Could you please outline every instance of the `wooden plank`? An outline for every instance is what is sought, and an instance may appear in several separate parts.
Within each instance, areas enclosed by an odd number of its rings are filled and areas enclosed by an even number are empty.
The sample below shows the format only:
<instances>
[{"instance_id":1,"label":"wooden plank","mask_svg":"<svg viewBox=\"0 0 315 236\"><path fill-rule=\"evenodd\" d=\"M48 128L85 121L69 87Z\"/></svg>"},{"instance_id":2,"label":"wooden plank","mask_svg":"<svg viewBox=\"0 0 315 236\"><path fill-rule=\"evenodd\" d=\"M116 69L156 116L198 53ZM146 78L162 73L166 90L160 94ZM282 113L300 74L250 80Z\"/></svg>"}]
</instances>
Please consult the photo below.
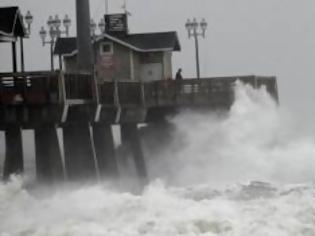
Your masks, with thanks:
<instances>
[{"instance_id":1,"label":"wooden plank","mask_svg":"<svg viewBox=\"0 0 315 236\"><path fill-rule=\"evenodd\" d=\"M59 72L43 71L33 71L29 72L19 72L15 73L9 72L1 72L0 74L0 78L3 77L20 77L37 76L42 76L40 77L47 75L45 76L57 75L58 73Z\"/></svg>"}]
</instances>

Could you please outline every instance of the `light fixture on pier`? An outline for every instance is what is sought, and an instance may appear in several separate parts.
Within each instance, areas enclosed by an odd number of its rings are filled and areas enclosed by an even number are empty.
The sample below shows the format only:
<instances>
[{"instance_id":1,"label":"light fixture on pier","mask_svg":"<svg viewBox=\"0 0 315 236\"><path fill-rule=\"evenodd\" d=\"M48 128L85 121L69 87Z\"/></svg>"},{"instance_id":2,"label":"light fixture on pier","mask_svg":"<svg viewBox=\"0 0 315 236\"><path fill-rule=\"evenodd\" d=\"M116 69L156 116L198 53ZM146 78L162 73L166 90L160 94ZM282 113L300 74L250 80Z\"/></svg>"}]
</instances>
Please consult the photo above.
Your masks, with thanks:
<instances>
[{"instance_id":1,"label":"light fixture on pier","mask_svg":"<svg viewBox=\"0 0 315 236\"><path fill-rule=\"evenodd\" d=\"M208 24L207 23L204 18L203 18L201 22L200 21L200 25L202 32L203 38L205 38L205 33L207 29Z\"/></svg>"},{"instance_id":2,"label":"light fixture on pier","mask_svg":"<svg viewBox=\"0 0 315 236\"><path fill-rule=\"evenodd\" d=\"M97 26L98 26L100 33L103 34L105 33L105 29L106 25L105 20L106 19L102 18L101 19L97 25L93 19L91 19L90 24L91 36L93 37L97 36L96 35Z\"/></svg>"},{"instance_id":3,"label":"light fixture on pier","mask_svg":"<svg viewBox=\"0 0 315 236\"><path fill-rule=\"evenodd\" d=\"M47 21L48 33L47 32L45 28L42 26L40 32L39 30L39 34L41 38L43 46L47 44L51 45L50 46L51 66L51 70L54 70L53 49L57 38L64 34L68 37L69 37L69 31L71 24L71 20L68 15L65 15L64 19L62 21L57 14L55 17L51 16L50 15ZM47 35L49 33L50 39L51 40L46 41ZM62 30L61 28L62 24L66 30Z\"/></svg>"},{"instance_id":4,"label":"light fixture on pier","mask_svg":"<svg viewBox=\"0 0 315 236\"><path fill-rule=\"evenodd\" d=\"M99 21L98 26L93 19L91 19L90 26L91 32L91 36L95 37L97 28L97 25L99 29L101 34L105 33L105 26L106 28L105 19L103 18Z\"/></svg>"},{"instance_id":5,"label":"light fixture on pier","mask_svg":"<svg viewBox=\"0 0 315 236\"><path fill-rule=\"evenodd\" d=\"M47 32L43 26L42 26L40 31L39 32L40 36L42 40L43 46L45 45L46 35L47 37Z\"/></svg>"},{"instance_id":6,"label":"light fixture on pier","mask_svg":"<svg viewBox=\"0 0 315 236\"><path fill-rule=\"evenodd\" d=\"M104 33L105 32L105 28L106 24L105 25L105 20L106 19L102 18L99 23L98 26L100 30L101 33Z\"/></svg>"},{"instance_id":7,"label":"light fixture on pier","mask_svg":"<svg viewBox=\"0 0 315 236\"><path fill-rule=\"evenodd\" d=\"M67 14L66 14L63 20L60 19L58 15L55 15L55 17L51 16L50 15L47 21L47 25L50 31L54 30L57 36L58 37L59 37L63 34L65 34L67 38L69 35L69 29L71 25L71 20ZM60 29L62 28L61 27L62 23L65 29L64 31Z\"/></svg>"},{"instance_id":8,"label":"light fixture on pier","mask_svg":"<svg viewBox=\"0 0 315 236\"><path fill-rule=\"evenodd\" d=\"M31 26L33 22L33 16L29 10L28 10L26 14L23 16L21 15L23 18L26 24L25 34L24 37L28 39L31 33ZM21 70L23 72L25 71L24 56L24 44L23 37L20 37L20 50Z\"/></svg>"},{"instance_id":9,"label":"light fixture on pier","mask_svg":"<svg viewBox=\"0 0 315 236\"><path fill-rule=\"evenodd\" d=\"M26 15L24 17L25 21L27 25L27 34L30 35L31 31L31 25L33 22L33 17L31 13L29 12L31 11L27 11Z\"/></svg>"},{"instance_id":10,"label":"light fixture on pier","mask_svg":"<svg viewBox=\"0 0 315 236\"><path fill-rule=\"evenodd\" d=\"M91 36L93 36L94 38L96 30L97 26L94 20L92 18L90 21L90 28Z\"/></svg>"},{"instance_id":11,"label":"light fixture on pier","mask_svg":"<svg viewBox=\"0 0 315 236\"><path fill-rule=\"evenodd\" d=\"M188 38L194 37L195 41L196 59L196 64L197 78L200 79L200 73L199 54L199 47L198 36L202 36L204 39L207 28L208 25L205 19L203 18L200 23L195 19L197 18L193 18L193 20L188 19L185 25L186 29L188 33ZM199 26L201 30L201 34L199 31L198 33Z\"/></svg>"},{"instance_id":12,"label":"light fixture on pier","mask_svg":"<svg viewBox=\"0 0 315 236\"><path fill-rule=\"evenodd\" d=\"M71 20L67 14L66 14L64 19L63 20L63 24L65 28L65 32L68 37L69 34L69 29L71 25Z\"/></svg>"}]
</instances>

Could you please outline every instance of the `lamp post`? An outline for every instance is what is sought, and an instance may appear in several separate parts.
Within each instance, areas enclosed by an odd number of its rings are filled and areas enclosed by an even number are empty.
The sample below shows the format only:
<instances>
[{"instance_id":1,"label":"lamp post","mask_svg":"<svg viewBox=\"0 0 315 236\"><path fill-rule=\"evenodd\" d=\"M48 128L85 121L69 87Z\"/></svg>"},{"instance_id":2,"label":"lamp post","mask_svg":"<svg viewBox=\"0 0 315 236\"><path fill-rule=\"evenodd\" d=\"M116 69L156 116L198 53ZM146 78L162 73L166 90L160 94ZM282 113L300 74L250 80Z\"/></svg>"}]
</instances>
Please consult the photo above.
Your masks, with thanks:
<instances>
[{"instance_id":1,"label":"lamp post","mask_svg":"<svg viewBox=\"0 0 315 236\"><path fill-rule=\"evenodd\" d=\"M105 29L106 23L105 25L105 20L106 19L102 18L99 23L98 26L100 30L101 34L105 33Z\"/></svg>"},{"instance_id":2,"label":"lamp post","mask_svg":"<svg viewBox=\"0 0 315 236\"><path fill-rule=\"evenodd\" d=\"M96 23L92 18L90 21L90 32L92 37L95 38L96 34L97 27L98 27L101 34L105 33L105 20L106 19L102 18L101 19L97 25Z\"/></svg>"},{"instance_id":3,"label":"lamp post","mask_svg":"<svg viewBox=\"0 0 315 236\"><path fill-rule=\"evenodd\" d=\"M63 33L67 37L69 37L69 31L71 24L71 20L67 14L66 14L63 20L60 19L58 15L53 16L49 16L48 20L47 21L48 31L42 26L39 32L39 34L42 40L42 45L44 46L47 44L51 45L50 46L51 68L52 72L54 70L54 66L53 49L55 45L57 38L61 37ZM104 33L105 29L105 20L102 18L99 23L98 26L93 19L90 20L90 33L93 38L96 36L97 25L102 33ZM50 38L50 39L46 41L47 34L49 34ZM65 30L61 30L61 27L63 23L64 29ZM60 69L61 67L61 60L59 57L60 61Z\"/></svg>"},{"instance_id":4,"label":"lamp post","mask_svg":"<svg viewBox=\"0 0 315 236\"><path fill-rule=\"evenodd\" d=\"M207 27L207 23L204 18L202 20L199 24L196 19L197 18L193 18L193 20L188 19L185 25L186 28L188 32L188 38L194 37L195 41L196 59L196 63L197 79L200 79L200 73L199 54L199 47L198 36L203 36L201 37L205 38L205 34ZM201 29L201 33L198 32L198 28L200 27Z\"/></svg>"},{"instance_id":5,"label":"lamp post","mask_svg":"<svg viewBox=\"0 0 315 236\"><path fill-rule=\"evenodd\" d=\"M26 34L27 37L29 37L31 32L31 25L33 22L33 17L29 10L28 12L27 10L26 16L25 14L24 19L27 25ZM24 56L24 44L23 37L20 37L20 53L21 67L21 71L23 72L25 71Z\"/></svg>"},{"instance_id":6,"label":"lamp post","mask_svg":"<svg viewBox=\"0 0 315 236\"><path fill-rule=\"evenodd\" d=\"M55 17L51 16L49 16L47 23L49 30L48 32L50 37L50 40L46 41L47 33L47 32L43 26L42 26L40 32L39 30L39 34L42 40L42 45L44 46L47 44L51 45L50 46L51 67L52 72L54 69L54 62L53 49L57 38L64 34L65 34L67 38L69 35L69 29L71 25L71 21L68 15L65 15L64 19L61 21L58 15L55 15ZM61 29L61 27L62 23L65 29L63 32Z\"/></svg>"},{"instance_id":7,"label":"lamp post","mask_svg":"<svg viewBox=\"0 0 315 236\"><path fill-rule=\"evenodd\" d=\"M27 12L24 18L27 25L27 35L30 35L31 31L31 25L33 21L33 17L31 13L29 12L31 11L27 11Z\"/></svg>"},{"instance_id":8,"label":"lamp post","mask_svg":"<svg viewBox=\"0 0 315 236\"><path fill-rule=\"evenodd\" d=\"M93 19L91 19L90 22L90 32L92 37L94 38L96 34L97 25Z\"/></svg>"}]
</instances>

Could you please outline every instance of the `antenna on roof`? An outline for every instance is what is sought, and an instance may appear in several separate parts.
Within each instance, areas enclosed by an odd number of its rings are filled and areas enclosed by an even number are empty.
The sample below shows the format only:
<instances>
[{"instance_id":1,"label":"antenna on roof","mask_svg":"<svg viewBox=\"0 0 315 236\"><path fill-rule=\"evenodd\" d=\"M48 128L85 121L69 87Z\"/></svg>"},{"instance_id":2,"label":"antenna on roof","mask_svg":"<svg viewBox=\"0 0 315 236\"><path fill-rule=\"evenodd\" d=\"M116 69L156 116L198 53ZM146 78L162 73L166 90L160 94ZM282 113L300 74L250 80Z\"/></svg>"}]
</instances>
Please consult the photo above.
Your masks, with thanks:
<instances>
[{"instance_id":1,"label":"antenna on roof","mask_svg":"<svg viewBox=\"0 0 315 236\"><path fill-rule=\"evenodd\" d=\"M105 14L108 15L109 11L109 4L108 0L105 0Z\"/></svg>"},{"instance_id":2,"label":"antenna on roof","mask_svg":"<svg viewBox=\"0 0 315 236\"><path fill-rule=\"evenodd\" d=\"M132 16L132 15L127 9L127 4L126 0L124 0L124 2L121 8L124 10L125 14L129 15L127 16Z\"/></svg>"}]
</instances>

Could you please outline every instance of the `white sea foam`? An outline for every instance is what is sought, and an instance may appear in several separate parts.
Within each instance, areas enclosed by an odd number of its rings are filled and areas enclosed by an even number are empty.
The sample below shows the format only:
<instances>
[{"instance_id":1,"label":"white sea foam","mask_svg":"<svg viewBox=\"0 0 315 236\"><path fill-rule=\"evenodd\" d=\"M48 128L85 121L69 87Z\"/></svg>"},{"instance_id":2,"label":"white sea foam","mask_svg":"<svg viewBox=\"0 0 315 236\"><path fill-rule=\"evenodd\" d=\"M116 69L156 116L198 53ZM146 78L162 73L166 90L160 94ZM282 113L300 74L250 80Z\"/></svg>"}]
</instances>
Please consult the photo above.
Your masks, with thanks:
<instances>
[{"instance_id":1,"label":"white sea foam","mask_svg":"<svg viewBox=\"0 0 315 236\"><path fill-rule=\"evenodd\" d=\"M39 186L25 187L25 181L17 176L7 183L0 183L0 236L42 236L90 235L101 236L133 236L137 235L160 236L190 236L195 235L218 236L315 236L315 188L314 181L315 147L313 137L298 133L291 118L281 111L264 90L254 91L249 87L238 84L236 88L236 101L228 115L219 117L214 114L192 114L187 111L171 120L176 125L175 138L171 144L148 162L151 177L160 179L151 182L141 194L135 194L113 187L107 183L75 187L65 186L52 190L43 189Z\"/></svg>"},{"instance_id":2,"label":"white sea foam","mask_svg":"<svg viewBox=\"0 0 315 236\"><path fill-rule=\"evenodd\" d=\"M315 166L315 144L314 137L302 133L298 124L303 121L293 119L291 114L281 109L277 105L263 88L257 91L248 86L236 84L236 101L227 115L223 117L215 114L200 114L187 111L171 120L177 127L170 146L150 160L150 166L154 176L164 178L170 182L183 185L201 183L221 184L257 180L288 183L312 182L315 178L314 170Z\"/></svg>"},{"instance_id":3,"label":"white sea foam","mask_svg":"<svg viewBox=\"0 0 315 236\"><path fill-rule=\"evenodd\" d=\"M233 236L237 235L246 236L296 236L300 235L313 236L315 231L315 189L311 186L293 186L279 189L263 186L259 187L247 186L239 186L221 191L215 191L208 186L185 188L167 188L160 182L151 183L141 195L136 195L108 190L101 185L92 186L75 190L59 191L48 197L36 197L22 188L20 180L14 180L8 184L1 185L0 206L1 211L0 236L17 235L44 235L49 236L82 235L100 235L119 236L152 235L156 236L165 235L173 236L180 235L222 235ZM255 196L258 187L261 194Z\"/></svg>"}]
</instances>

